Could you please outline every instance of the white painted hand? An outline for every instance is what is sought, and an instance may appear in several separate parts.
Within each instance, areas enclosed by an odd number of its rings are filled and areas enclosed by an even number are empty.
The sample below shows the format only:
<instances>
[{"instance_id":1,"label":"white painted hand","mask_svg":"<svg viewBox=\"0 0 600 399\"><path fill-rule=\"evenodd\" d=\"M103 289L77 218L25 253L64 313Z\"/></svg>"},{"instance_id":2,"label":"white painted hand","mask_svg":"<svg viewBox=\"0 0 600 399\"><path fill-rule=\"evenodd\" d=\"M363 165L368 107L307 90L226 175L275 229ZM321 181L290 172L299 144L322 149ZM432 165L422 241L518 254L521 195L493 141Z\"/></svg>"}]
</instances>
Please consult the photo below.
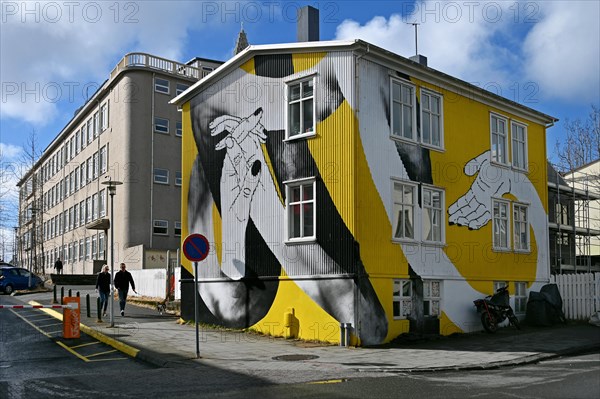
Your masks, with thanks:
<instances>
[{"instance_id":1,"label":"white painted hand","mask_svg":"<svg viewBox=\"0 0 600 399\"><path fill-rule=\"evenodd\" d=\"M216 150L226 150L221 179L221 215L223 226L223 237L224 253L228 254L227 258L223 258L222 271L231 278L237 279L243 277L245 273L244 239L253 196L255 191L259 185L262 169L265 164L263 153L260 145L267 140L261 122L263 112L260 108L246 118L241 118L233 116L221 116L210 123L211 135L215 136L225 131L229 133L214 146Z\"/></svg>"},{"instance_id":2,"label":"white painted hand","mask_svg":"<svg viewBox=\"0 0 600 399\"><path fill-rule=\"evenodd\" d=\"M511 186L511 179L512 173L507 169L493 165L490 161L490 151L486 151L466 164L464 170L466 175L471 176L477 174L477 177L466 194L461 197L448 208L449 218L449 222L464 226L468 226L471 229L479 229L489 222L491 218L492 197L500 197L504 194L510 192Z\"/></svg>"}]
</instances>

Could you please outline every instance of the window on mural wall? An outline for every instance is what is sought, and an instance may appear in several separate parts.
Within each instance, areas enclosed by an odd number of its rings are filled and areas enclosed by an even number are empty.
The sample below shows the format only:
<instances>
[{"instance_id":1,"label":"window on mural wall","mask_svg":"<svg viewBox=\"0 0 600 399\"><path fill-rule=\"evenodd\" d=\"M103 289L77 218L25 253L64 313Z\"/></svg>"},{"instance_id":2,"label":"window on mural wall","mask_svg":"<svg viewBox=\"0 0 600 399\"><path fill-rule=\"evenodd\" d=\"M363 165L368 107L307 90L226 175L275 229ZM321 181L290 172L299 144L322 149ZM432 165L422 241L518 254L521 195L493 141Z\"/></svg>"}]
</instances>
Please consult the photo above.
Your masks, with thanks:
<instances>
[{"instance_id":1,"label":"window on mural wall","mask_svg":"<svg viewBox=\"0 0 600 399\"><path fill-rule=\"evenodd\" d=\"M423 90L421 92L421 139L422 143L433 147L442 148L443 144L442 137L443 139L442 99L441 95L429 91Z\"/></svg>"},{"instance_id":2,"label":"window on mural wall","mask_svg":"<svg viewBox=\"0 0 600 399\"><path fill-rule=\"evenodd\" d=\"M527 128L525 125L513 122L511 124L512 148L512 163L513 167L523 170L527 170Z\"/></svg>"},{"instance_id":3,"label":"window on mural wall","mask_svg":"<svg viewBox=\"0 0 600 399\"><path fill-rule=\"evenodd\" d=\"M528 251L529 249L529 231L528 208L526 205L518 204L513 204L513 216L514 248L515 250Z\"/></svg>"},{"instance_id":4,"label":"window on mural wall","mask_svg":"<svg viewBox=\"0 0 600 399\"><path fill-rule=\"evenodd\" d=\"M288 84L288 130L287 138L300 137L306 135L312 135L315 133L314 96L314 78L310 78L294 82Z\"/></svg>"},{"instance_id":5,"label":"window on mural wall","mask_svg":"<svg viewBox=\"0 0 600 399\"><path fill-rule=\"evenodd\" d=\"M515 302L515 307L514 311L518 314L526 314L527 295L526 282L515 282L515 296L514 294Z\"/></svg>"},{"instance_id":6,"label":"window on mural wall","mask_svg":"<svg viewBox=\"0 0 600 399\"><path fill-rule=\"evenodd\" d=\"M507 164L507 149L508 145L507 140L507 121L505 118L491 114L491 158L494 163Z\"/></svg>"},{"instance_id":7,"label":"window on mural wall","mask_svg":"<svg viewBox=\"0 0 600 399\"><path fill-rule=\"evenodd\" d=\"M508 233L509 223L509 203L504 201L493 200L493 247L497 249L509 249Z\"/></svg>"},{"instance_id":8,"label":"window on mural wall","mask_svg":"<svg viewBox=\"0 0 600 399\"><path fill-rule=\"evenodd\" d=\"M393 317L396 319L402 319L406 318L411 315L412 307L412 284L410 280L393 280Z\"/></svg>"},{"instance_id":9,"label":"window on mural wall","mask_svg":"<svg viewBox=\"0 0 600 399\"><path fill-rule=\"evenodd\" d=\"M426 241L439 243L443 242L443 195L443 191L441 190L428 187L424 187L422 193L423 217L423 239Z\"/></svg>"},{"instance_id":10,"label":"window on mural wall","mask_svg":"<svg viewBox=\"0 0 600 399\"><path fill-rule=\"evenodd\" d=\"M310 179L294 182L290 182L286 184L287 235L288 240L307 239L314 239L316 235L316 206L315 183L315 179Z\"/></svg>"},{"instance_id":11,"label":"window on mural wall","mask_svg":"<svg viewBox=\"0 0 600 399\"><path fill-rule=\"evenodd\" d=\"M441 287L441 282L437 280L424 280L423 283L423 294L424 316L440 316Z\"/></svg>"},{"instance_id":12,"label":"window on mural wall","mask_svg":"<svg viewBox=\"0 0 600 399\"><path fill-rule=\"evenodd\" d=\"M416 126L415 119L416 119L414 86L407 83L396 80L391 80L391 94L392 136L410 140L415 140L415 131Z\"/></svg>"},{"instance_id":13,"label":"window on mural wall","mask_svg":"<svg viewBox=\"0 0 600 399\"><path fill-rule=\"evenodd\" d=\"M394 239L414 239L415 237L414 227L415 193L415 186L403 182L393 181L393 223Z\"/></svg>"}]
</instances>

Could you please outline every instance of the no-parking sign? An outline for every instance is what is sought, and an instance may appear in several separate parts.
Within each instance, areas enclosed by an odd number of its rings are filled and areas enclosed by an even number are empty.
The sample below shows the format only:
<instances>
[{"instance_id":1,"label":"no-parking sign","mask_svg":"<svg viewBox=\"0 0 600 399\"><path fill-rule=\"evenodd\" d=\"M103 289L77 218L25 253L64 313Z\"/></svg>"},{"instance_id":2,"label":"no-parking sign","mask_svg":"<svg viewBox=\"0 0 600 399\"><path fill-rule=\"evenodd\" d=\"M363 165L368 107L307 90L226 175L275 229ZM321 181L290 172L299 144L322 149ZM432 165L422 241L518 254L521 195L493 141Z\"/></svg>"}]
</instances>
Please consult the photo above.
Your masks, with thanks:
<instances>
[{"instance_id":1,"label":"no-parking sign","mask_svg":"<svg viewBox=\"0 0 600 399\"><path fill-rule=\"evenodd\" d=\"M209 243L206 237L201 234L189 234L184 241L183 246L183 250L184 254L188 260L192 261L197 262L204 260L208 256L209 248Z\"/></svg>"}]
</instances>

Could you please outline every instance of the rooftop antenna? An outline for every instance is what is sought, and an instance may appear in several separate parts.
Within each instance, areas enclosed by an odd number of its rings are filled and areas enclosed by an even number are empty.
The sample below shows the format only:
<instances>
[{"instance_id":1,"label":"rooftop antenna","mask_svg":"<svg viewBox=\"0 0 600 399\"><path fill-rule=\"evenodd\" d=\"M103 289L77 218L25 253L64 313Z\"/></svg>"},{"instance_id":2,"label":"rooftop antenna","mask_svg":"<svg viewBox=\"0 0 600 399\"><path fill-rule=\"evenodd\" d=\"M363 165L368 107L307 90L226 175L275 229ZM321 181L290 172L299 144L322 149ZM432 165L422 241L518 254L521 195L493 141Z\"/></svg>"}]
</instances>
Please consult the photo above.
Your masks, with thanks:
<instances>
[{"instance_id":1,"label":"rooftop antenna","mask_svg":"<svg viewBox=\"0 0 600 399\"><path fill-rule=\"evenodd\" d=\"M415 34L415 55L418 55L418 25L420 25L420 23L415 22L411 23L406 23L414 26Z\"/></svg>"}]
</instances>

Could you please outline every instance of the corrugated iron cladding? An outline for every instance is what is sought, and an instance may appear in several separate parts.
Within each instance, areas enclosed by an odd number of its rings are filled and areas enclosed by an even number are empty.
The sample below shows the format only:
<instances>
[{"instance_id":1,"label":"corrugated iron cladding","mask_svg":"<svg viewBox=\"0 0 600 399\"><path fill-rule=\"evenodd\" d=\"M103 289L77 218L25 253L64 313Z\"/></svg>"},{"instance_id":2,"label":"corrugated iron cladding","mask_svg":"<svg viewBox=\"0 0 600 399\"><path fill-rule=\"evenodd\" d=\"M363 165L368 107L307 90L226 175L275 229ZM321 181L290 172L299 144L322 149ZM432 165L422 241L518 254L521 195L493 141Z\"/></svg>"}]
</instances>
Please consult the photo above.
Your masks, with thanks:
<instances>
[{"instance_id":1,"label":"corrugated iron cladding","mask_svg":"<svg viewBox=\"0 0 600 399\"><path fill-rule=\"evenodd\" d=\"M270 170L263 170L262 179L272 179L277 188L278 202L282 206L276 209L252 203L251 218L246 229L245 243L225 244L220 250L222 257L244 253L247 277L281 276L281 263L285 263L285 273L290 276L357 273L361 266L357 256L358 246L345 220L352 220L353 208L353 175L351 163L353 124L352 113L338 114L344 106L349 109L344 97L344 92L351 95L350 84L353 78L353 54L348 52L323 58L323 54L314 54L314 60L304 54L300 61L288 54L255 57L252 65L237 69L201 92L191 101L193 131L198 147L199 166L203 171L207 188L219 214L221 214L221 181L225 151L215 151L215 147L222 137L210 136L209 122L226 114L239 119L260 113L266 137L262 150ZM284 243L285 225L281 217L285 201L285 181L315 176L317 189L317 243L289 245ZM286 82L290 78L304 76L315 72L317 137L285 142ZM201 278L222 278L216 255L211 256L202 268ZM265 242L264 237L278 237L277 242ZM340 79L344 79L344 89L340 85ZM255 219L260 220L260 232ZM302 69L300 74L293 67Z\"/></svg>"}]
</instances>

